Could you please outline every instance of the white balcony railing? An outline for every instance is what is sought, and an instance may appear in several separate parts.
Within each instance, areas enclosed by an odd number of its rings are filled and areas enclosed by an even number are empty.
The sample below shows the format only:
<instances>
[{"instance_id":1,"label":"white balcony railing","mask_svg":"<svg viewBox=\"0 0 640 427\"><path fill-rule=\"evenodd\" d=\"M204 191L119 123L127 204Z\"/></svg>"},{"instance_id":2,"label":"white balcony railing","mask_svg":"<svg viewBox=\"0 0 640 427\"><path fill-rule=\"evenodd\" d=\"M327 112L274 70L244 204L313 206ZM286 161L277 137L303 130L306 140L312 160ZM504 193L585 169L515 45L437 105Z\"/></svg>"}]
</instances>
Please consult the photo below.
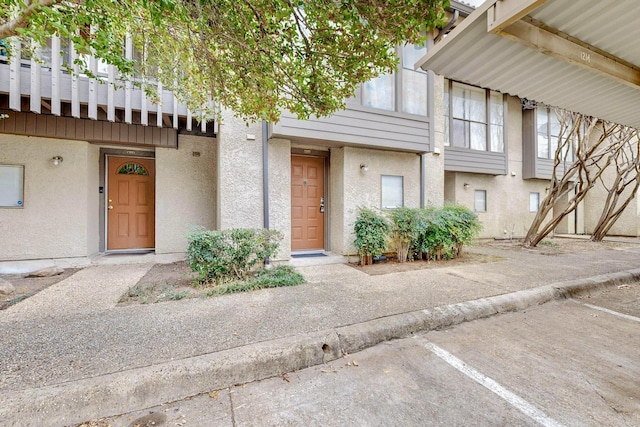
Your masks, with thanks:
<instances>
[{"instance_id":1,"label":"white balcony railing","mask_svg":"<svg viewBox=\"0 0 640 427\"><path fill-rule=\"evenodd\" d=\"M83 58L88 65L88 70L98 78L90 78L80 72L79 66L74 63L75 53L70 41L68 51L68 62L73 68L71 74L63 67L61 55L55 53L61 52L61 39L53 36L50 47L51 55L45 62L22 58L14 54L11 59L0 55L0 93L9 94L9 108L15 111L23 111L22 98L29 97L29 110L34 113L41 114L43 104L53 115L62 116L62 106L65 102L71 106L71 117L81 118L81 105L87 105L86 115L89 119L98 120L106 115L107 120L113 122L120 121L132 125L134 112L139 113L141 118L135 124L179 128L179 117L186 117L186 131L192 131L193 124L199 122L202 132L206 132L207 128L206 120L197 115L193 115L183 103L179 102L171 91L164 90L161 83L148 83L156 85L160 102L156 104L147 98L144 90L136 87L130 82L124 82L118 79L116 67L101 63L94 57L88 56ZM133 49L131 41L128 37L124 47L128 59L133 57ZM11 41L13 52L19 52L20 47L17 41ZM149 123L150 115L155 116L155 123ZM116 111L120 111L120 117L116 116Z\"/></svg>"}]
</instances>

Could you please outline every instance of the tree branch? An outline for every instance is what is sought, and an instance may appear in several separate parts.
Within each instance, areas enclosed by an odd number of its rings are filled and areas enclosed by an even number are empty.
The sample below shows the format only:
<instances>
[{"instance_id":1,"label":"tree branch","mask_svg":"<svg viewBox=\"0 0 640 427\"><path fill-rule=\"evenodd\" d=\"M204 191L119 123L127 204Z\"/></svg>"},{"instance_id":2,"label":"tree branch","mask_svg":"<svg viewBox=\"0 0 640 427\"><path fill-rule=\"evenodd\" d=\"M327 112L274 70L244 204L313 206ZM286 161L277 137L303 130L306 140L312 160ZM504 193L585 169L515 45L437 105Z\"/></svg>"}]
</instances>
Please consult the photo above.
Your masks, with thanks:
<instances>
[{"instance_id":1,"label":"tree branch","mask_svg":"<svg viewBox=\"0 0 640 427\"><path fill-rule=\"evenodd\" d=\"M51 6L56 3L60 3L62 0L37 0L39 1L30 2L25 9L21 10L15 17L0 25L0 39L4 39L9 37L18 36L17 29L26 27L28 22L28 18L38 10L41 7Z\"/></svg>"}]
</instances>

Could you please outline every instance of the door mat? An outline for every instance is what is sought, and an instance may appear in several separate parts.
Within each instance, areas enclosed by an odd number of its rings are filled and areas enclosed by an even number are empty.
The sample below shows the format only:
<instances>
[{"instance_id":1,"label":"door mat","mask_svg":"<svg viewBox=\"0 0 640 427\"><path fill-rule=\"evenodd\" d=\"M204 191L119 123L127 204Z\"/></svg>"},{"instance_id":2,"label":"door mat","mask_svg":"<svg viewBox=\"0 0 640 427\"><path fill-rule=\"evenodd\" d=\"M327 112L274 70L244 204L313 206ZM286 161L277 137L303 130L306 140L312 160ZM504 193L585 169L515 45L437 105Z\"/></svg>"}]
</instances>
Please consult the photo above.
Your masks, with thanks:
<instances>
[{"instance_id":1,"label":"door mat","mask_svg":"<svg viewBox=\"0 0 640 427\"><path fill-rule=\"evenodd\" d=\"M291 257L294 258L300 258L319 257L326 256L326 254L322 253L305 253L303 254L292 254Z\"/></svg>"}]
</instances>

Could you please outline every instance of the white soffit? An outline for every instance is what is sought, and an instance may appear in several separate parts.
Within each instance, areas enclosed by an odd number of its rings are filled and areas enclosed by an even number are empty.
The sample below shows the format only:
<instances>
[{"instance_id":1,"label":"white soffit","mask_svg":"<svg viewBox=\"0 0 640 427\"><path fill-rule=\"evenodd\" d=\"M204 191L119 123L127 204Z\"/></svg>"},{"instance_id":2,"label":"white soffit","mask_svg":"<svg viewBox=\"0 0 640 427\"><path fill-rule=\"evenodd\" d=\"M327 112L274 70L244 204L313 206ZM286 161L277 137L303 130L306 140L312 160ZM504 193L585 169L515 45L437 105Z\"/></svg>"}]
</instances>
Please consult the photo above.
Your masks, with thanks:
<instances>
[{"instance_id":1,"label":"white soffit","mask_svg":"<svg viewBox=\"0 0 640 427\"><path fill-rule=\"evenodd\" d=\"M491 89L630 126L640 128L640 87L634 76L640 76L640 49L637 44L640 39L640 9L637 0L550 0L536 2L532 0L487 0L416 64L426 70L431 70L448 78ZM487 27L487 13L496 2L507 4L539 3L536 7L515 24L520 25L532 22L552 30L557 30L581 43L595 47L595 53L575 47L579 59L584 51L584 63L577 64L550 55L504 36L489 33ZM619 68L613 57L620 59L627 74L634 77L626 81L604 73L588 61L590 56L594 59L599 50L605 57L605 67L612 64Z\"/></svg>"}]
</instances>

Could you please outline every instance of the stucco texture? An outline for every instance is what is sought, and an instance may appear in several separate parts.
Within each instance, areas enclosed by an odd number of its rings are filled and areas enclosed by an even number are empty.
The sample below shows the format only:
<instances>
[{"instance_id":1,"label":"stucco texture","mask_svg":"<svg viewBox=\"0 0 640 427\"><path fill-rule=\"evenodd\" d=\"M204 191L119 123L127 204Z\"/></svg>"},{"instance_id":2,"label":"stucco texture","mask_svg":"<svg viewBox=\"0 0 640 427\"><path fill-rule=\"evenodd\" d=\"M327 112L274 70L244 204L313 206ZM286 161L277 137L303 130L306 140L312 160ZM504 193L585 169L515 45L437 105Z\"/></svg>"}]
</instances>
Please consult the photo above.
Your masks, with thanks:
<instances>
[{"instance_id":1,"label":"stucco texture","mask_svg":"<svg viewBox=\"0 0 640 427\"><path fill-rule=\"evenodd\" d=\"M24 207L17 209L0 208L0 260L36 259L56 257L74 257L90 255L97 251L98 233L97 221L98 203L98 148L85 142L0 134L0 163L24 165ZM49 162L53 156L62 156L64 160L57 168Z\"/></svg>"},{"instance_id":2,"label":"stucco texture","mask_svg":"<svg viewBox=\"0 0 640 427\"><path fill-rule=\"evenodd\" d=\"M444 86L444 79L440 76L435 76L433 90L434 104L433 121L432 125L434 130L433 135L432 147L433 151L424 155L424 170L425 182L424 195L425 205L442 206L444 199L444 156L441 154L444 153L444 112L443 108Z\"/></svg>"},{"instance_id":3,"label":"stucco texture","mask_svg":"<svg viewBox=\"0 0 640 427\"><path fill-rule=\"evenodd\" d=\"M272 261L287 260L290 258L291 250L291 145L290 141L281 139L271 139L268 144L269 156L269 228L278 231L282 234L283 238L280 244L279 249Z\"/></svg>"},{"instance_id":4,"label":"stucco texture","mask_svg":"<svg viewBox=\"0 0 640 427\"><path fill-rule=\"evenodd\" d=\"M585 233L591 233L594 231L602 213L603 208L608 195L608 191L601 182L597 182L595 186L590 190L585 198L585 205L589 206L589 209L585 211ZM635 199L631 201L622 214L610 230L608 235L629 236L640 236L640 222L638 217L640 200L636 195ZM612 165L604 172L603 177L609 188L615 177L615 165ZM631 192L631 188L628 188L619 195L619 207Z\"/></svg>"},{"instance_id":5,"label":"stucco texture","mask_svg":"<svg viewBox=\"0 0 640 427\"><path fill-rule=\"evenodd\" d=\"M381 175L403 176L404 196L404 206L411 207L420 207L420 157L415 154L366 149L350 147L345 147L340 150L332 150L331 157L331 183L333 196L331 200L332 217L336 220L331 223L332 230L332 251L344 254L355 254L353 228L359 206L377 209L381 209ZM365 164L369 167L367 173L361 173L360 164Z\"/></svg>"},{"instance_id":6,"label":"stucco texture","mask_svg":"<svg viewBox=\"0 0 640 427\"><path fill-rule=\"evenodd\" d=\"M178 142L178 149L164 148L156 148L155 156L156 168L156 254L183 252L187 249L187 234L193 225L210 229L215 229L216 171L216 141L212 138L180 135Z\"/></svg>"},{"instance_id":7,"label":"stucco texture","mask_svg":"<svg viewBox=\"0 0 640 427\"><path fill-rule=\"evenodd\" d=\"M455 202L474 209L474 198L475 190L487 190L487 207L486 212L477 212L483 227L480 237L485 238L500 238L523 237L526 233L536 214L530 211L529 201L531 191L539 193L540 201L545 197L545 189L548 185L548 181L540 180L522 180L522 173L523 168L522 159L522 117L520 99L508 96L507 117L506 146L508 162L507 175L500 175L496 176L480 174L447 172L445 178L444 194L446 202ZM464 184L469 184L466 189Z\"/></svg>"},{"instance_id":8,"label":"stucco texture","mask_svg":"<svg viewBox=\"0 0 640 427\"><path fill-rule=\"evenodd\" d=\"M217 228L221 229L236 228L263 228L263 191L262 136L260 123L246 125L244 121L234 117L230 111L223 111L223 120L219 127L217 146L217 161L218 203ZM248 139L248 135L256 136L254 140Z\"/></svg>"}]
</instances>

